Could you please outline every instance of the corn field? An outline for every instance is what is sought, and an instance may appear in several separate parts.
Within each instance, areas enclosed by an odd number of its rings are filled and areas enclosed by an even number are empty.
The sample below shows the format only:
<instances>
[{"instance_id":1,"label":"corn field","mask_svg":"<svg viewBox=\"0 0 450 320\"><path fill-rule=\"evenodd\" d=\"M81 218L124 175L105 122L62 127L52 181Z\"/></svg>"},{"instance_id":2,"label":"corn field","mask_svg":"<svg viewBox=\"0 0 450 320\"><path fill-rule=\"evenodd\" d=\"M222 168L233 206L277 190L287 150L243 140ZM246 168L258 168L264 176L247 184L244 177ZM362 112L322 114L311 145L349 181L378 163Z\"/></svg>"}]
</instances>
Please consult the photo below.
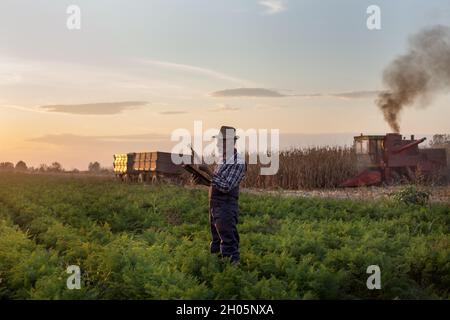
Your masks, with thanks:
<instances>
[{"instance_id":1,"label":"corn field","mask_svg":"<svg viewBox=\"0 0 450 320\"><path fill-rule=\"evenodd\" d=\"M345 147L313 147L298 149L291 149L279 152L279 169L277 175L266 176L260 175L261 164L249 164L246 176L242 184L243 187L274 189L280 188L293 190L319 188L332 188L337 186L346 179L353 177L356 173L356 160L353 148Z\"/></svg>"}]
</instances>

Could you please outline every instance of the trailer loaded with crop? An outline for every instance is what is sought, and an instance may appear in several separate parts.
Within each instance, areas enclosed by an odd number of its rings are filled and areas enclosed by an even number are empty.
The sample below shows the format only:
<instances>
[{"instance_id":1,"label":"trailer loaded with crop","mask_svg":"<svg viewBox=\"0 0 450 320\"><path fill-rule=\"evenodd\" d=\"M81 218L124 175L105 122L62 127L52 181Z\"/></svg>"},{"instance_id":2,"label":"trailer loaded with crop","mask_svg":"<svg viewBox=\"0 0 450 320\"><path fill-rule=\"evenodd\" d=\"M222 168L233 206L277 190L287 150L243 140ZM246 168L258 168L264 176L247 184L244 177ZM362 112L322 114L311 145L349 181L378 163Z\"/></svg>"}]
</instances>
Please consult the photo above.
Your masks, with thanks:
<instances>
[{"instance_id":1,"label":"trailer loaded with crop","mask_svg":"<svg viewBox=\"0 0 450 320\"><path fill-rule=\"evenodd\" d=\"M142 152L138 153L116 154L114 156L114 161L113 165L115 174L118 178L125 182L129 181L138 182L153 182L161 180L169 180L175 182L180 182L184 170L182 166L173 162L171 153L155 151L157 152ZM189 162L192 156L188 155L181 155L184 161L185 162Z\"/></svg>"},{"instance_id":2,"label":"trailer loaded with crop","mask_svg":"<svg viewBox=\"0 0 450 320\"><path fill-rule=\"evenodd\" d=\"M345 181L340 185L343 187L352 187L376 185L383 183L392 183L406 181L413 181L420 177L427 179L436 178L442 175L447 166L447 157L445 149L435 149L429 148L419 149L418 145L425 141L426 138L415 140L413 135L409 141L399 134L393 133L379 136L373 135L363 135L354 137L354 146L356 154L358 172L361 172L355 177Z\"/></svg>"}]
</instances>

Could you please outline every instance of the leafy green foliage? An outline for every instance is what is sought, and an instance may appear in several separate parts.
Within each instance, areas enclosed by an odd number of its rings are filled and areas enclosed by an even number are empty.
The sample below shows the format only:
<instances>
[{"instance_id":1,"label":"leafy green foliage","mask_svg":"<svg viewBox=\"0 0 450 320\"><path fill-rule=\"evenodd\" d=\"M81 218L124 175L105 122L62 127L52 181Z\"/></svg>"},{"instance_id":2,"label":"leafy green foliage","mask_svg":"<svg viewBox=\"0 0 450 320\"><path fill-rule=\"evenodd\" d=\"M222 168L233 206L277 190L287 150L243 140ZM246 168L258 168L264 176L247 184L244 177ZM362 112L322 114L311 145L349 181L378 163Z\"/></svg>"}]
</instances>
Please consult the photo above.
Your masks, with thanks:
<instances>
[{"instance_id":1,"label":"leafy green foliage","mask_svg":"<svg viewBox=\"0 0 450 320\"><path fill-rule=\"evenodd\" d=\"M412 206L394 201L366 202L297 198L242 194L240 202L241 265L233 266L208 253L209 236L207 191L168 185L151 186L119 184L106 178L50 176L2 173L0 177L0 298L17 299L304 299L384 299L449 298L450 276L450 241L449 236L450 208L449 204L434 204L427 206ZM382 290L368 290L366 268L373 263L381 267ZM81 266L82 290L68 290L66 267L73 264Z\"/></svg>"},{"instance_id":2,"label":"leafy green foliage","mask_svg":"<svg viewBox=\"0 0 450 320\"><path fill-rule=\"evenodd\" d=\"M414 185L410 185L405 187L393 194L393 199L400 202L410 205L416 205L423 206L429 203L430 195L431 197L431 192L422 188L418 188L418 187Z\"/></svg>"}]
</instances>

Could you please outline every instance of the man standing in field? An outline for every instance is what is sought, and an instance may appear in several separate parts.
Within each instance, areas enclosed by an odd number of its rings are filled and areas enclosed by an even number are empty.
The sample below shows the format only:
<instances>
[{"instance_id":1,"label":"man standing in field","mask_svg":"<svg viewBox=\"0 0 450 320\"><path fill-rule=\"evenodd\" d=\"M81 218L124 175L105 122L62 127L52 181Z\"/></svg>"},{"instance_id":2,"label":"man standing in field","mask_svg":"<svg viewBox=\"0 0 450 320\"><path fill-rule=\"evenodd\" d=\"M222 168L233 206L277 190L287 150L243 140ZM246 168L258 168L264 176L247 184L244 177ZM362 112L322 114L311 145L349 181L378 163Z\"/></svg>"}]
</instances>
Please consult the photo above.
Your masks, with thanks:
<instances>
[{"instance_id":1,"label":"man standing in field","mask_svg":"<svg viewBox=\"0 0 450 320\"><path fill-rule=\"evenodd\" d=\"M237 139L235 127L222 126L218 135L213 138L217 138L217 146L220 156L219 163L213 173L206 165L200 165L199 169L209 174L212 180L209 192L209 217L212 239L210 246L210 250L212 254L218 254L222 257L229 258L232 263L238 263L240 259L239 246L239 235L237 230L238 216L238 207L239 185L245 175L246 167L245 161L241 155L236 151L235 144Z\"/></svg>"}]
</instances>

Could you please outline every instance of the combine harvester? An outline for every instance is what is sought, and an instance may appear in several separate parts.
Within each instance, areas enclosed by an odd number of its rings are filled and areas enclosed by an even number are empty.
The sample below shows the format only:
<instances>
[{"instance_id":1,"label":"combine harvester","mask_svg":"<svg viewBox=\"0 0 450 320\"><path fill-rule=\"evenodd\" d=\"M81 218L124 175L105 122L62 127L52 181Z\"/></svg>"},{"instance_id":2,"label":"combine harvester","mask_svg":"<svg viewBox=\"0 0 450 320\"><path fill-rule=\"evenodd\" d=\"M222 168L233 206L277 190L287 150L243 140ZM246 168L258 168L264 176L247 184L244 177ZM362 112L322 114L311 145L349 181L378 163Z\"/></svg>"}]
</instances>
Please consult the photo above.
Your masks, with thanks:
<instances>
[{"instance_id":1,"label":"combine harvester","mask_svg":"<svg viewBox=\"0 0 450 320\"><path fill-rule=\"evenodd\" d=\"M426 137L416 141L412 135L410 141L404 138L399 134L392 133L385 135L363 135L354 137L354 144L357 160L357 169L360 174L353 178L344 181L340 186L343 187L353 187L377 185L383 183L390 184L395 182L408 181L414 181L416 178L416 173L420 172L424 177L428 178L439 175L447 166L447 157L445 149L419 149L418 145L426 140Z\"/></svg>"}]
</instances>

